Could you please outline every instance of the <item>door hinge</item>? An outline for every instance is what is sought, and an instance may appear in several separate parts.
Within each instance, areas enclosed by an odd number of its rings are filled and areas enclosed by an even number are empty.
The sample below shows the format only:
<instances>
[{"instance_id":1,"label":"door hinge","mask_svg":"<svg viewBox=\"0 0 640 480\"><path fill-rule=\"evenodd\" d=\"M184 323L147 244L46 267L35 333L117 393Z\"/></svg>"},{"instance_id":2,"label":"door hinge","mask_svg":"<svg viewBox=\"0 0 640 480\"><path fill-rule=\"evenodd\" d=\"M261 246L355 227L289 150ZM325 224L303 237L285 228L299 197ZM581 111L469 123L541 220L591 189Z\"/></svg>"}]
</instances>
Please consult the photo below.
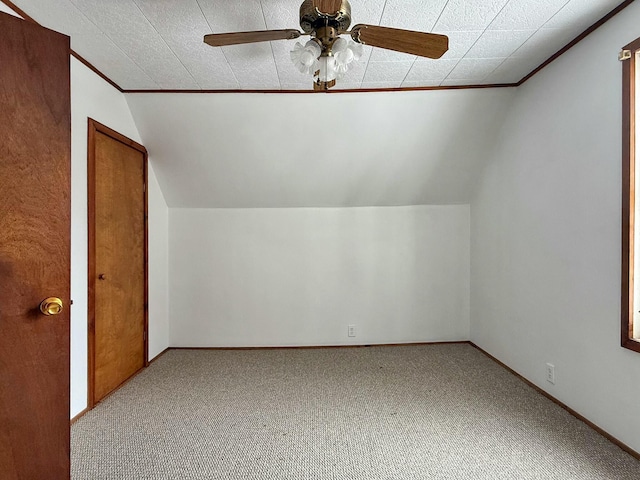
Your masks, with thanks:
<instances>
[{"instance_id":1,"label":"door hinge","mask_svg":"<svg viewBox=\"0 0 640 480\"><path fill-rule=\"evenodd\" d=\"M621 50L618 57L619 61L622 61L627 60L631 58L631 51L629 50Z\"/></svg>"},{"instance_id":2,"label":"door hinge","mask_svg":"<svg viewBox=\"0 0 640 480\"><path fill-rule=\"evenodd\" d=\"M143 184L143 192L146 192L146 184Z\"/></svg>"},{"instance_id":3,"label":"door hinge","mask_svg":"<svg viewBox=\"0 0 640 480\"><path fill-rule=\"evenodd\" d=\"M147 336L147 332L145 332L147 331L143 332L143 340L145 340L146 342Z\"/></svg>"}]
</instances>

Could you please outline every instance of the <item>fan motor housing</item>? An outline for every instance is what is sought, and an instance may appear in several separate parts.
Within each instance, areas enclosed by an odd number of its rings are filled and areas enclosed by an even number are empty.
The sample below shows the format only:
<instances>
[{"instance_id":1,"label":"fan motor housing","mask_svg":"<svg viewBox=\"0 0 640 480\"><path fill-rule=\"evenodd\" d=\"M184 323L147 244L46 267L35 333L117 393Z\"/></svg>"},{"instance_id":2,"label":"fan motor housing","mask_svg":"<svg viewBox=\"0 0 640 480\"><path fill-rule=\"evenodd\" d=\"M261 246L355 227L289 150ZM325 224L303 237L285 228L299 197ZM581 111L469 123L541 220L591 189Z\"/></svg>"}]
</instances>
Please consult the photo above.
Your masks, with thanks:
<instances>
[{"instance_id":1,"label":"fan motor housing","mask_svg":"<svg viewBox=\"0 0 640 480\"><path fill-rule=\"evenodd\" d=\"M305 33L310 34L319 28L327 26L331 27L340 32L347 31L351 23L351 6L347 0L342 0L342 4L336 15L327 16L321 15L319 11L313 6L313 0L305 0L300 7L300 26Z\"/></svg>"}]
</instances>

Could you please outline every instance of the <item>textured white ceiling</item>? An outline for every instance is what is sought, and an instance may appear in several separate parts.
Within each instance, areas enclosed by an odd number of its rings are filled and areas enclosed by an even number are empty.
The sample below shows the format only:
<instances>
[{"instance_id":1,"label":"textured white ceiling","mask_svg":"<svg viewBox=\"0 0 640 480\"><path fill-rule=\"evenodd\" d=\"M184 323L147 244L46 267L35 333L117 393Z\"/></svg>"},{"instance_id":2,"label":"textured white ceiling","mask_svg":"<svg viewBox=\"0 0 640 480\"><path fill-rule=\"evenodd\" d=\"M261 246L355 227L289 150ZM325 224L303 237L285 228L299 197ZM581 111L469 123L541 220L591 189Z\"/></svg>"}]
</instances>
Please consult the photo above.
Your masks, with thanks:
<instances>
[{"instance_id":1,"label":"textured white ceiling","mask_svg":"<svg viewBox=\"0 0 640 480\"><path fill-rule=\"evenodd\" d=\"M191 90L225 89L312 90L311 79L294 68L289 58L289 52L297 40L213 48L203 43L203 35L210 33L299 27L298 11L302 0L246 0L241 2L226 0L13 0L14 4L43 25L71 36L72 48L123 89L128 90L168 89ZM335 88L349 89L491 84L517 82L588 27L622 2L618 0L351 0L353 23L365 23L445 34L450 38L450 49L441 59L432 60L366 46L365 54Z\"/></svg>"}]
</instances>

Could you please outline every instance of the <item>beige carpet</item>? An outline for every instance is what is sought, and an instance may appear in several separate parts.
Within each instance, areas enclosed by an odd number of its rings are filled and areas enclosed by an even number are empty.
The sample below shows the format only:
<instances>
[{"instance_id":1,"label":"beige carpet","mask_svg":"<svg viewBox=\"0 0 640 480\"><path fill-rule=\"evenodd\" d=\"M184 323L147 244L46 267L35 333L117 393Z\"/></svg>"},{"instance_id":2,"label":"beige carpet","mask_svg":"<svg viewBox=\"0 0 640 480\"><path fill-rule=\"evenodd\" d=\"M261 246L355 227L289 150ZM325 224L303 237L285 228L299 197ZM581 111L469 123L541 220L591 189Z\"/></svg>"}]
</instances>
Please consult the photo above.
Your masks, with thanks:
<instances>
[{"instance_id":1,"label":"beige carpet","mask_svg":"<svg viewBox=\"0 0 640 480\"><path fill-rule=\"evenodd\" d=\"M72 426L72 479L474 479L549 479L640 480L640 463L469 345L462 344L389 347L225 351L171 350Z\"/></svg>"}]
</instances>

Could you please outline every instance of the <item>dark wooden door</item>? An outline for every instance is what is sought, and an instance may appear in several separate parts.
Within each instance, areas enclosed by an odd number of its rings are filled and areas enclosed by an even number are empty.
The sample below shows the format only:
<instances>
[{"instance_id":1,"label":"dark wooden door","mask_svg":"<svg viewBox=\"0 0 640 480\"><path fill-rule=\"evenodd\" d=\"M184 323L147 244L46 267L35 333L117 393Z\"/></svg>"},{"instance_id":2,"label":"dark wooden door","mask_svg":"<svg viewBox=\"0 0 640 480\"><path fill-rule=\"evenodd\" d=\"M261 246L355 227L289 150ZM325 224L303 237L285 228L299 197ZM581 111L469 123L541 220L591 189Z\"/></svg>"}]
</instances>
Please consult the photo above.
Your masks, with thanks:
<instances>
[{"instance_id":1,"label":"dark wooden door","mask_svg":"<svg viewBox=\"0 0 640 480\"><path fill-rule=\"evenodd\" d=\"M94 374L93 403L98 402L142 368L146 361L146 178L146 151L143 147L93 121L90 126L93 156L89 170L91 197L90 214L92 218L90 258L93 293L90 305L93 309L93 342Z\"/></svg>"},{"instance_id":2,"label":"dark wooden door","mask_svg":"<svg viewBox=\"0 0 640 480\"><path fill-rule=\"evenodd\" d=\"M69 399L70 207L70 108L69 41L67 37L0 12L0 202L0 479L68 479L70 475ZM45 316L38 308L45 297L58 297L63 303L63 310L57 315Z\"/></svg>"}]
</instances>

